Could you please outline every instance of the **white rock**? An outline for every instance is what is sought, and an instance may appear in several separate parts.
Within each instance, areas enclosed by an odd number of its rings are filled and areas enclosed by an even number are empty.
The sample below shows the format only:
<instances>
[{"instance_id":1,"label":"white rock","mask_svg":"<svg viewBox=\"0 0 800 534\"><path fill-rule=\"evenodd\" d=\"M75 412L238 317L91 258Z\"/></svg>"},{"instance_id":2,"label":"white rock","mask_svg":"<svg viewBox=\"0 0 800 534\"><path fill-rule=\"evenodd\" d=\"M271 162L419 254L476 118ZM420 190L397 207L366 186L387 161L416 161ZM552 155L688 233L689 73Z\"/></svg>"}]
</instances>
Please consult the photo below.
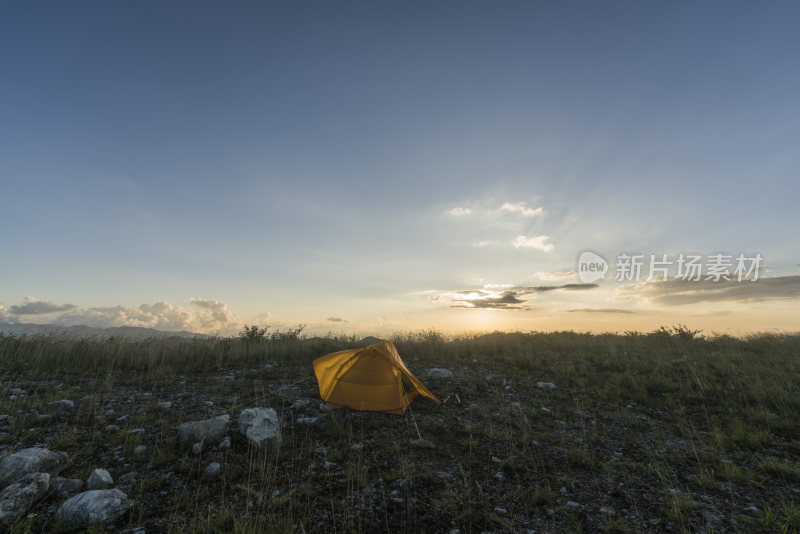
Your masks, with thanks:
<instances>
[{"instance_id":1,"label":"white rock","mask_svg":"<svg viewBox=\"0 0 800 534\"><path fill-rule=\"evenodd\" d=\"M220 443L218 447L220 449L227 449L231 448L231 438L226 436Z\"/></svg>"},{"instance_id":2,"label":"white rock","mask_svg":"<svg viewBox=\"0 0 800 534\"><path fill-rule=\"evenodd\" d=\"M537 382L536 386L540 389L556 389L557 386L553 383L547 382Z\"/></svg>"},{"instance_id":3,"label":"white rock","mask_svg":"<svg viewBox=\"0 0 800 534\"><path fill-rule=\"evenodd\" d=\"M147 447L143 445L138 445L134 450L134 456L138 456L143 455L147 452Z\"/></svg>"},{"instance_id":4,"label":"white rock","mask_svg":"<svg viewBox=\"0 0 800 534\"><path fill-rule=\"evenodd\" d=\"M61 400L55 401L48 404L48 408L49 407L53 409L60 410L64 411L74 409L75 405L74 401L66 399Z\"/></svg>"},{"instance_id":5,"label":"white rock","mask_svg":"<svg viewBox=\"0 0 800 534\"><path fill-rule=\"evenodd\" d=\"M308 405L310 401L302 399L296 399L289 407L290 410L294 410L302 408Z\"/></svg>"},{"instance_id":6,"label":"white rock","mask_svg":"<svg viewBox=\"0 0 800 534\"><path fill-rule=\"evenodd\" d=\"M280 426L278 416L274 409L270 408L262 408L249 408L242 411L239 417L239 430L242 435L246 436L250 444L260 447L270 442L280 444L281 440Z\"/></svg>"},{"instance_id":7,"label":"white rock","mask_svg":"<svg viewBox=\"0 0 800 534\"><path fill-rule=\"evenodd\" d=\"M216 462L212 462L206 467L205 471L205 475L209 477L216 477L220 475L221 469L221 464Z\"/></svg>"},{"instance_id":8,"label":"white rock","mask_svg":"<svg viewBox=\"0 0 800 534\"><path fill-rule=\"evenodd\" d=\"M301 417L297 419L297 423L303 425L307 426L311 426L317 423L318 419L318 417Z\"/></svg>"},{"instance_id":9,"label":"white rock","mask_svg":"<svg viewBox=\"0 0 800 534\"><path fill-rule=\"evenodd\" d=\"M87 480L86 484L88 490L102 489L113 485L113 479L108 471L101 468L99 468L94 470Z\"/></svg>"},{"instance_id":10,"label":"white rock","mask_svg":"<svg viewBox=\"0 0 800 534\"><path fill-rule=\"evenodd\" d=\"M27 448L15 452L4 457L0 463L0 487L16 481L26 475L41 472L53 475L57 474L63 466L67 458L66 453L60 452L53 452L45 448Z\"/></svg>"},{"instance_id":11,"label":"white rock","mask_svg":"<svg viewBox=\"0 0 800 534\"><path fill-rule=\"evenodd\" d=\"M127 496L120 489L103 489L101 490L92 490L78 494L62 504L58 511L58 517L73 527L84 527L103 522L113 523L123 515L132 505L127 501Z\"/></svg>"},{"instance_id":12,"label":"white rock","mask_svg":"<svg viewBox=\"0 0 800 534\"><path fill-rule=\"evenodd\" d=\"M50 476L48 473L34 473L25 476L20 481L9 486L0 492L0 523L10 523L21 516L23 516L33 503L40 498L48 491Z\"/></svg>"},{"instance_id":13,"label":"white rock","mask_svg":"<svg viewBox=\"0 0 800 534\"><path fill-rule=\"evenodd\" d=\"M450 370L442 368L432 368L428 370L427 377L432 380L447 380L453 378L453 374Z\"/></svg>"},{"instance_id":14,"label":"white rock","mask_svg":"<svg viewBox=\"0 0 800 534\"><path fill-rule=\"evenodd\" d=\"M227 435L230 423L230 416L226 414L212 419L188 422L180 425L179 432L180 442L186 445L206 440L217 443Z\"/></svg>"}]
</instances>

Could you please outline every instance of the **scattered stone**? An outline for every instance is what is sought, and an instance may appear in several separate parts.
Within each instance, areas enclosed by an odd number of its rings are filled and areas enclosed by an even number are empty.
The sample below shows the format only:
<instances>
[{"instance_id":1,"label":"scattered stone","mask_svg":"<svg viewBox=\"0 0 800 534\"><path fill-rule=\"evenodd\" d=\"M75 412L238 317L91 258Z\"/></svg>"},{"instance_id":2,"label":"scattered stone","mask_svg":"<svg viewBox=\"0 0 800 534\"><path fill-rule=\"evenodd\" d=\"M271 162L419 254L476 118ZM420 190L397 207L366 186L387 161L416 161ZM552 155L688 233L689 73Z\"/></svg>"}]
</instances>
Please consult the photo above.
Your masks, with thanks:
<instances>
[{"instance_id":1,"label":"scattered stone","mask_svg":"<svg viewBox=\"0 0 800 534\"><path fill-rule=\"evenodd\" d=\"M537 382L536 386L540 389L556 389L557 386L553 383L549 382Z\"/></svg>"},{"instance_id":2,"label":"scattered stone","mask_svg":"<svg viewBox=\"0 0 800 534\"><path fill-rule=\"evenodd\" d=\"M220 475L221 469L221 464L216 462L212 462L206 467L205 471L205 475L209 477L216 477Z\"/></svg>"},{"instance_id":3,"label":"scattered stone","mask_svg":"<svg viewBox=\"0 0 800 534\"><path fill-rule=\"evenodd\" d=\"M172 407L172 402L170 401L165 401L163 402L159 402L158 405L161 410L166 411L171 409Z\"/></svg>"},{"instance_id":4,"label":"scattered stone","mask_svg":"<svg viewBox=\"0 0 800 534\"><path fill-rule=\"evenodd\" d=\"M521 403L517 401L510 403L510 407L518 411L521 411L522 409Z\"/></svg>"},{"instance_id":5,"label":"scattered stone","mask_svg":"<svg viewBox=\"0 0 800 534\"><path fill-rule=\"evenodd\" d=\"M230 381L235 381L236 379L237 378L233 375L226 375L222 377L223 380Z\"/></svg>"},{"instance_id":6,"label":"scattered stone","mask_svg":"<svg viewBox=\"0 0 800 534\"><path fill-rule=\"evenodd\" d=\"M364 445L360 443L356 443L351 446L351 448L354 452L359 453L363 452L364 448Z\"/></svg>"},{"instance_id":7,"label":"scattered stone","mask_svg":"<svg viewBox=\"0 0 800 534\"><path fill-rule=\"evenodd\" d=\"M0 522L5 523L11 523L17 518L25 514L32 504L46 493L49 487L50 475L47 473L39 473L37 472L23 477L20 481L9 486L0 492Z\"/></svg>"},{"instance_id":8,"label":"scattered stone","mask_svg":"<svg viewBox=\"0 0 800 534\"><path fill-rule=\"evenodd\" d=\"M134 481L136 477L136 473L132 471L127 473L120 476L119 479L120 484L125 485L131 485Z\"/></svg>"},{"instance_id":9,"label":"scattered stone","mask_svg":"<svg viewBox=\"0 0 800 534\"><path fill-rule=\"evenodd\" d=\"M295 410L300 409L306 407L309 403L309 401L301 399L296 399L289 407L290 410Z\"/></svg>"},{"instance_id":10,"label":"scattered stone","mask_svg":"<svg viewBox=\"0 0 800 534\"><path fill-rule=\"evenodd\" d=\"M202 442L198 442L193 445L191 449L193 454L196 456L202 453Z\"/></svg>"},{"instance_id":11,"label":"scattered stone","mask_svg":"<svg viewBox=\"0 0 800 534\"><path fill-rule=\"evenodd\" d=\"M118 489L101 489L83 492L71 498L62 504L58 511L59 518L64 520L69 526L84 528L99 523L105 522L112 523L119 519L131 506L124 492Z\"/></svg>"},{"instance_id":12,"label":"scattered stone","mask_svg":"<svg viewBox=\"0 0 800 534\"><path fill-rule=\"evenodd\" d=\"M442 368L432 368L428 370L427 375L428 379L435 380L448 380L453 378L453 374L450 370Z\"/></svg>"},{"instance_id":13,"label":"scattered stone","mask_svg":"<svg viewBox=\"0 0 800 534\"><path fill-rule=\"evenodd\" d=\"M561 487L560 490L560 494L566 496L567 494L567 488L565 487Z\"/></svg>"},{"instance_id":14,"label":"scattered stone","mask_svg":"<svg viewBox=\"0 0 800 534\"><path fill-rule=\"evenodd\" d=\"M127 529L120 532L120 534L146 534L146 529L143 527L133 527L128 529Z\"/></svg>"},{"instance_id":15,"label":"scattered stone","mask_svg":"<svg viewBox=\"0 0 800 534\"><path fill-rule=\"evenodd\" d=\"M498 515L504 516L508 513L506 509L501 507L495 507L493 510L494 513Z\"/></svg>"},{"instance_id":16,"label":"scattered stone","mask_svg":"<svg viewBox=\"0 0 800 534\"><path fill-rule=\"evenodd\" d=\"M302 425L311 426L315 425L318 421L318 417L301 417L297 419L297 423Z\"/></svg>"},{"instance_id":17,"label":"scattered stone","mask_svg":"<svg viewBox=\"0 0 800 534\"><path fill-rule=\"evenodd\" d=\"M329 461L325 461L323 465L323 469L328 470L335 469L337 466L338 465L334 462Z\"/></svg>"},{"instance_id":18,"label":"scattered stone","mask_svg":"<svg viewBox=\"0 0 800 534\"><path fill-rule=\"evenodd\" d=\"M226 436L229 430L230 420L230 416L226 414L211 419L189 422L181 424L179 430L179 436L180 442L186 445L206 440L213 442L218 442Z\"/></svg>"},{"instance_id":19,"label":"scattered stone","mask_svg":"<svg viewBox=\"0 0 800 534\"><path fill-rule=\"evenodd\" d=\"M780 418L779 415L778 415L774 413L770 413L769 412L768 417L770 420L777 420Z\"/></svg>"},{"instance_id":20,"label":"scattered stone","mask_svg":"<svg viewBox=\"0 0 800 534\"><path fill-rule=\"evenodd\" d=\"M139 456L144 455L147 451L147 447L143 445L138 445L134 450L134 456Z\"/></svg>"},{"instance_id":21,"label":"scattered stone","mask_svg":"<svg viewBox=\"0 0 800 534\"><path fill-rule=\"evenodd\" d=\"M327 413L333 410L332 409L332 408L324 404L326 403L322 402L321 402L319 406L319 411L322 413Z\"/></svg>"},{"instance_id":22,"label":"scattered stone","mask_svg":"<svg viewBox=\"0 0 800 534\"><path fill-rule=\"evenodd\" d=\"M685 360L682 358L672 359L671 363L675 365L679 365L685 363Z\"/></svg>"},{"instance_id":23,"label":"scattered stone","mask_svg":"<svg viewBox=\"0 0 800 534\"><path fill-rule=\"evenodd\" d=\"M94 470L87 480L87 489L92 490L101 489L109 487L113 485L113 479L108 471L101 468L99 468Z\"/></svg>"},{"instance_id":24,"label":"scattered stone","mask_svg":"<svg viewBox=\"0 0 800 534\"><path fill-rule=\"evenodd\" d=\"M413 487L413 479L400 478L392 482L389 486L395 489L404 489L408 488Z\"/></svg>"},{"instance_id":25,"label":"scattered stone","mask_svg":"<svg viewBox=\"0 0 800 534\"><path fill-rule=\"evenodd\" d=\"M270 442L274 442L279 445L281 441L281 437L279 421L277 414L273 408L249 408L242 411L239 417L239 430L242 435L246 436L250 444L260 447Z\"/></svg>"},{"instance_id":26,"label":"scattered stone","mask_svg":"<svg viewBox=\"0 0 800 534\"><path fill-rule=\"evenodd\" d=\"M110 416L108 417L115 415L116 411L112 408L108 408L104 413L105 416Z\"/></svg>"},{"instance_id":27,"label":"scattered stone","mask_svg":"<svg viewBox=\"0 0 800 534\"><path fill-rule=\"evenodd\" d=\"M135 428L130 430L129 429L129 434L134 435L145 433L147 431L143 428Z\"/></svg>"},{"instance_id":28,"label":"scattered stone","mask_svg":"<svg viewBox=\"0 0 800 534\"><path fill-rule=\"evenodd\" d=\"M423 448L431 448L431 449L435 448L435 445L430 441L426 439L420 438L421 439L416 439L411 441L412 446Z\"/></svg>"},{"instance_id":29,"label":"scattered stone","mask_svg":"<svg viewBox=\"0 0 800 534\"><path fill-rule=\"evenodd\" d=\"M715 531L719 531L722 527L722 520L716 515L708 511L703 511L702 516L707 526L711 527Z\"/></svg>"},{"instance_id":30,"label":"scattered stone","mask_svg":"<svg viewBox=\"0 0 800 534\"><path fill-rule=\"evenodd\" d=\"M616 515L616 512L613 506L609 505L600 508L599 511L600 513L608 516L612 516Z\"/></svg>"},{"instance_id":31,"label":"scattered stone","mask_svg":"<svg viewBox=\"0 0 800 534\"><path fill-rule=\"evenodd\" d=\"M116 422L121 423L123 423L127 421L128 417L128 415L122 415L116 419Z\"/></svg>"},{"instance_id":32,"label":"scattered stone","mask_svg":"<svg viewBox=\"0 0 800 534\"><path fill-rule=\"evenodd\" d=\"M66 399L55 401L48 404L49 408L60 411L66 411L74 409L75 405L74 401Z\"/></svg>"},{"instance_id":33,"label":"scattered stone","mask_svg":"<svg viewBox=\"0 0 800 534\"><path fill-rule=\"evenodd\" d=\"M498 464L502 463L502 460L499 458L495 456L492 456L491 459L492 462Z\"/></svg>"},{"instance_id":34,"label":"scattered stone","mask_svg":"<svg viewBox=\"0 0 800 534\"><path fill-rule=\"evenodd\" d=\"M567 501L566 505L571 508L578 509L582 508L582 505L577 502L573 501Z\"/></svg>"},{"instance_id":35,"label":"scattered stone","mask_svg":"<svg viewBox=\"0 0 800 534\"><path fill-rule=\"evenodd\" d=\"M27 394L26 390L17 387L9 389L9 393L12 395L21 396L27 396Z\"/></svg>"},{"instance_id":36,"label":"scattered stone","mask_svg":"<svg viewBox=\"0 0 800 534\"><path fill-rule=\"evenodd\" d=\"M494 479L499 482L502 482L506 480L506 477L503 471L497 471L493 476Z\"/></svg>"},{"instance_id":37,"label":"scattered stone","mask_svg":"<svg viewBox=\"0 0 800 534\"><path fill-rule=\"evenodd\" d=\"M83 488L84 481L80 479L71 479L59 477L52 477L50 480L50 489L56 493L59 497L68 497L80 492Z\"/></svg>"},{"instance_id":38,"label":"scattered stone","mask_svg":"<svg viewBox=\"0 0 800 534\"><path fill-rule=\"evenodd\" d=\"M218 447L218 448L222 450L231 448L231 438L226 436L220 443Z\"/></svg>"},{"instance_id":39,"label":"scattered stone","mask_svg":"<svg viewBox=\"0 0 800 534\"><path fill-rule=\"evenodd\" d=\"M27 448L15 452L4 457L0 463L0 487L15 482L26 475L38 472L43 473L47 473L52 476L56 475L63 466L67 458L67 454L63 452L53 452L45 448Z\"/></svg>"}]
</instances>

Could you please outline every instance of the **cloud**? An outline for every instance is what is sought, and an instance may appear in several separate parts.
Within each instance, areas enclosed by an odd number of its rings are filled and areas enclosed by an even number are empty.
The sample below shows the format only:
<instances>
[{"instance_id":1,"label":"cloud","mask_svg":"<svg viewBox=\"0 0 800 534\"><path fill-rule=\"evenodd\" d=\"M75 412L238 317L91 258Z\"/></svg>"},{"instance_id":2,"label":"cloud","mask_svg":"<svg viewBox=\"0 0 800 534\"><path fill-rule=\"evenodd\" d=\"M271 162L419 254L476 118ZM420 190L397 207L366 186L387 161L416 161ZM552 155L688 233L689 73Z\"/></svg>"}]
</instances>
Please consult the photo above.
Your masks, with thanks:
<instances>
[{"instance_id":1,"label":"cloud","mask_svg":"<svg viewBox=\"0 0 800 534\"><path fill-rule=\"evenodd\" d=\"M149 328L166 331L185 331L227 334L235 332L241 324L241 320L227 308L227 304L211 299L203 299L191 298L190 302L192 306L178 306L162 301L151 304L143 304L137 307L118 306L77 309L57 316L52 322L63 326L80 325L101 328L120 326L129 326Z\"/></svg>"},{"instance_id":2,"label":"cloud","mask_svg":"<svg viewBox=\"0 0 800 534\"><path fill-rule=\"evenodd\" d=\"M617 290L617 296L619 300L641 297L652 303L668 306L691 304L701 302L713 302L728 301L751 302L767 300L784 300L800 298L800 275L761 278L755 282L746 281L740 282L734 280L726 282L698 281L684 281L675 279L620 286Z\"/></svg>"},{"instance_id":3,"label":"cloud","mask_svg":"<svg viewBox=\"0 0 800 534\"><path fill-rule=\"evenodd\" d=\"M543 235L541 236L517 236L512 243L515 248L531 248L548 252L554 248L554 245L545 241L549 240L549 236Z\"/></svg>"},{"instance_id":4,"label":"cloud","mask_svg":"<svg viewBox=\"0 0 800 534\"><path fill-rule=\"evenodd\" d=\"M520 202L516 203L505 202L497 211L498 212L518 213L525 217L534 217L542 215L544 211L542 207L540 207L533 209L526 207L524 203Z\"/></svg>"},{"instance_id":5,"label":"cloud","mask_svg":"<svg viewBox=\"0 0 800 534\"><path fill-rule=\"evenodd\" d=\"M446 211L446 214L454 217L458 217L467 216L471 214L472 210L468 208L462 207L456 207Z\"/></svg>"},{"instance_id":6,"label":"cloud","mask_svg":"<svg viewBox=\"0 0 800 534\"><path fill-rule=\"evenodd\" d=\"M554 286L539 286L507 288L502 284L484 286L479 289L452 291L429 297L431 301L447 303L450 308L485 309L500 309L529 310L532 308L526 304L526 296L536 293L554 291L579 291L597 288L598 284L566 284Z\"/></svg>"},{"instance_id":7,"label":"cloud","mask_svg":"<svg viewBox=\"0 0 800 534\"><path fill-rule=\"evenodd\" d=\"M566 271L564 272L537 272L535 276L544 281L555 281L560 280L564 278L575 277L575 271Z\"/></svg>"},{"instance_id":8,"label":"cloud","mask_svg":"<svg viewBox=\"0 0 800 534\"><path fill-rule=\"evenodd\" d=\"M571 313L613 313L630 314L634 314L635 312L630 310L614 308L579 308L575 309L568 309L564 311Z\"/></svg>"},{"instance_id":9,"label":"cloud","mask_svg":"<svg viewBox=\"0 0 800 534\"><path fill-rule=\"evenodd\" d=\"M226 326L238 320L234 314L228 309L226 304L213 299L205 299L191 298L190 303L201 309L201 313L197 314L197 318L210 329L215 327Z\"/></svg>"},{"instance_id":10,"label":"cloud","mask_svg":"<svg viewBox=\"0 0 800 534\"><path fill-rule=\"evenodd\" d=\"M348 321L340 317L329 317L325 320L332 322L347 323Z\"/></svg>"},{"instance_id":11,"label":"cloud","mask_svg":"<svg viewBox=\"0 0 800 534\"><path fill-rule=\"evenodd\" d=\"M475 214L485 218L511 214L521 215L524 218L538 217L544 214L544 207L530 208L523 202L504 202L498 207L492 207L490 204L498 205L492 202L481 202L474 209L463 206L457 206L444 212L446 215L454 217L465 217Z\"/></svg>"},{"instance_id":12,"label":"cloud","mask_svg":"<svg viewBox=\"0 0 800 534\"><path fill-rule=\"evenodd\" d=\"M41 300L31 297L25 297L23 305L13 305L8 308L9 313L17 315L38 315L68 311L77 307L72 304L57 305L48 300Z\"/></svg>"}]
</instances>

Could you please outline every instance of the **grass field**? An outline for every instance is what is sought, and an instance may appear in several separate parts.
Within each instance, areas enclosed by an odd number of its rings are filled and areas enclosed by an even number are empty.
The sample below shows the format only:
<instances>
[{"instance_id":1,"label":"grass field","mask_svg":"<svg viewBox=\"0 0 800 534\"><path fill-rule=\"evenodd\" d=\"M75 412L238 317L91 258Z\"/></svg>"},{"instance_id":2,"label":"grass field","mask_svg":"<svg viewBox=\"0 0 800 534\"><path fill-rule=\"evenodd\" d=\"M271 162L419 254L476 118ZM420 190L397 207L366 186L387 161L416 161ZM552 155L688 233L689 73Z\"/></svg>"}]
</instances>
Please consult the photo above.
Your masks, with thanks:
<instances>
[{"instance_id":1,"label":"grass field","mask_svg":"<svg viewBox=\"0 0 800 534\"><path fill-rule=\"evenodd\" d=\"M340 410L322 411L310 361L329 352L359 345L357 337L304 338L300 329L281 332L256 331L238 338L136 341L0 337L0 417L0 454L38 445L68 453L69 461L61 476L85 479L96 466L106 468L135 505L117 524L91 527L92 533L142 527L148 532L526 532L799 532L800 520L800 335L702 336L681 326L648 333L604 334L556 333L493 333L446 337L432 330L393 337L404 363L442 400L460 387L461 403L453 396L441 407L423 398L403 416ZM283 440L279 447L253 451L238 434L235 422L241 409L257 406L272 407L281 415ZM232 448L210 447L198 455L179 447L175 437L180 423L222 414L231 415ZM70 531L55 519L60 500L51 493L8 527L10 532ZM454 373L453 381L428 381L427 369L445 367ZM58 399L73 399L76 408L52 414L47 404ZM213 460L223 465L220 476L211 479L203 472ZM300 425L297 417L320 416L317 425ZM420 435L435 448L412 446ZM303 407L289 408L297 399L310 401ZM25 389L26 395L10 395L11 388ZM536 386L541 382L556 384L554 389ZM143 444L145 454L132 452Z\"/></svg>"}]
</instances>

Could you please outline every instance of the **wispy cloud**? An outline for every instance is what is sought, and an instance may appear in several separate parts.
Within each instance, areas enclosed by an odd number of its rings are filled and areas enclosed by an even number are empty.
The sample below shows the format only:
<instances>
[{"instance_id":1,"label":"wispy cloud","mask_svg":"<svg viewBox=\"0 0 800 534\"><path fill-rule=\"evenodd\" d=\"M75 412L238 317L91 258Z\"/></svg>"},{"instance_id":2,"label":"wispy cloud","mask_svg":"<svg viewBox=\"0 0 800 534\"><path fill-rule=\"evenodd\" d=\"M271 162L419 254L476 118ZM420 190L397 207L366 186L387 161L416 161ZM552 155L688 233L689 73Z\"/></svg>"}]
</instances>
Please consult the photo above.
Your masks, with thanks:
<instances>
[{"instance_id":1,"label":"wispy cloud","mask_svg":"<svg viewBox=\"0 0 800 534\"><path fill-rule=\"evenodd\" d=\"M760 278L757 282L743 281L716 282L710 281L684 281L677 279L619 286L616 296L618 300L628 300L632 298L643 298L654 304L669 306L690 304L701 302L735 301L748 302L768 300L800 299L800 275Z\"/></svg>"},{"instance_id":2,"label":"wispy cloud","mask_svg":"<svg viewBox=\"0 0 800 534\"><path fill-rule=\"evenodd\" d=\"M455 217L461 217L470 215L473 211L471 209L464 207L456 207L444 212L448 215Z\"/></svg>"},{"instance_id":3,"label":"wispy cloud","mask_svg":"<svg viewBox=\"0 0 800 534\"><path fill-rule=\"evenodd\" d=\"M598 284L567 284L550 286L512 287L502 284L484 286L480 289L462 290L445 292L429 297L431 301L444 303L453 308L484 309L503 309L526 310L532 309L527 303L527 296L537 293L553 291L577 291L588 290L596 288Z\"/></svg>"},{"instance_id":4,"label":"wispy cloud","mask_svg":"<svg viewBox=\"0 0 800 534\"><path fill-rule=\"evenodd\" d=\"M568 309L563 311L571 313L601 313L624 314L634 314L635 312L631 310L622 309L616 308L577 308L575 309Z\"/></svg>"},{"instance_id":5,"label":"wispy cloud","mask_svg":"<svg viewBox=\"0 0 800 534\"><path fill-rule=\"evenodd\" d=\"M523 236L521 235L516 237L512 243L515 248L531 248L544 251L545 252L550 252L555 246L551 243L547 243L550 237L545 235L537 236Z\"/></svg>"},{"instance_id":6,"label":"wispy cloud","mask_svg":"<svg viewBox=\"0 0 800 534\"><path fill-rule=\"evenodd\" d=\"M328 317L326 320L330 322L345 323L350 322L340 317Z\"/></svg>"},{"instance_id":7,"label":"wispy cloud","mask_svg":"<svg viewBox=\"0 0 800 534\"><path fill-rule=\"evenodd\" d=\"M542 207L538 207L534 209L528 207L522 202L513 203L509 202L505 202L497 211L499 213L505 212L510 213L517 213L525 217L534 217L542 215L544 211Z\"/></svg>"},{"instance_id":8,"label":"wispy cloud","mask_svg":"<svg viewBox=\"0 0 800 534\"><path fill-rule=\"evenodd\" d=\"M554 281L561 280L566 278L575 277L575 271L557 271L555 272L537 272L535 276L544 281Z\"/></svg>"},{"instance_id":9,"label":"wispy cloud","mask_svg":"<svg viewBox=\"0 0 800 534\"><path fill-rule=\"evenodd\" d=\"M489 217L497 217L505 215L517 215L527 219L544 215L544 208L540 206L535 208L530 207L524 202L504 202L498 206L498 202L487 202L473 203L473 207L459 206L447 210L443 213L452 217L464 217L474 215L484 218Z\"/></svg>"},{"instance_id":10,"label":"wispy cloud","mask_svg":"<svg viewBox=\"0 0 800 534\"><path fill-rule=\"evenodd\" d=\"M33 297L25 297L23 305L13 305L8 308L9 313L16 315L38 315L68 311L77 307L72 304L57 305L49 300L40 300Z\"/></svg>"}]
</instances>

